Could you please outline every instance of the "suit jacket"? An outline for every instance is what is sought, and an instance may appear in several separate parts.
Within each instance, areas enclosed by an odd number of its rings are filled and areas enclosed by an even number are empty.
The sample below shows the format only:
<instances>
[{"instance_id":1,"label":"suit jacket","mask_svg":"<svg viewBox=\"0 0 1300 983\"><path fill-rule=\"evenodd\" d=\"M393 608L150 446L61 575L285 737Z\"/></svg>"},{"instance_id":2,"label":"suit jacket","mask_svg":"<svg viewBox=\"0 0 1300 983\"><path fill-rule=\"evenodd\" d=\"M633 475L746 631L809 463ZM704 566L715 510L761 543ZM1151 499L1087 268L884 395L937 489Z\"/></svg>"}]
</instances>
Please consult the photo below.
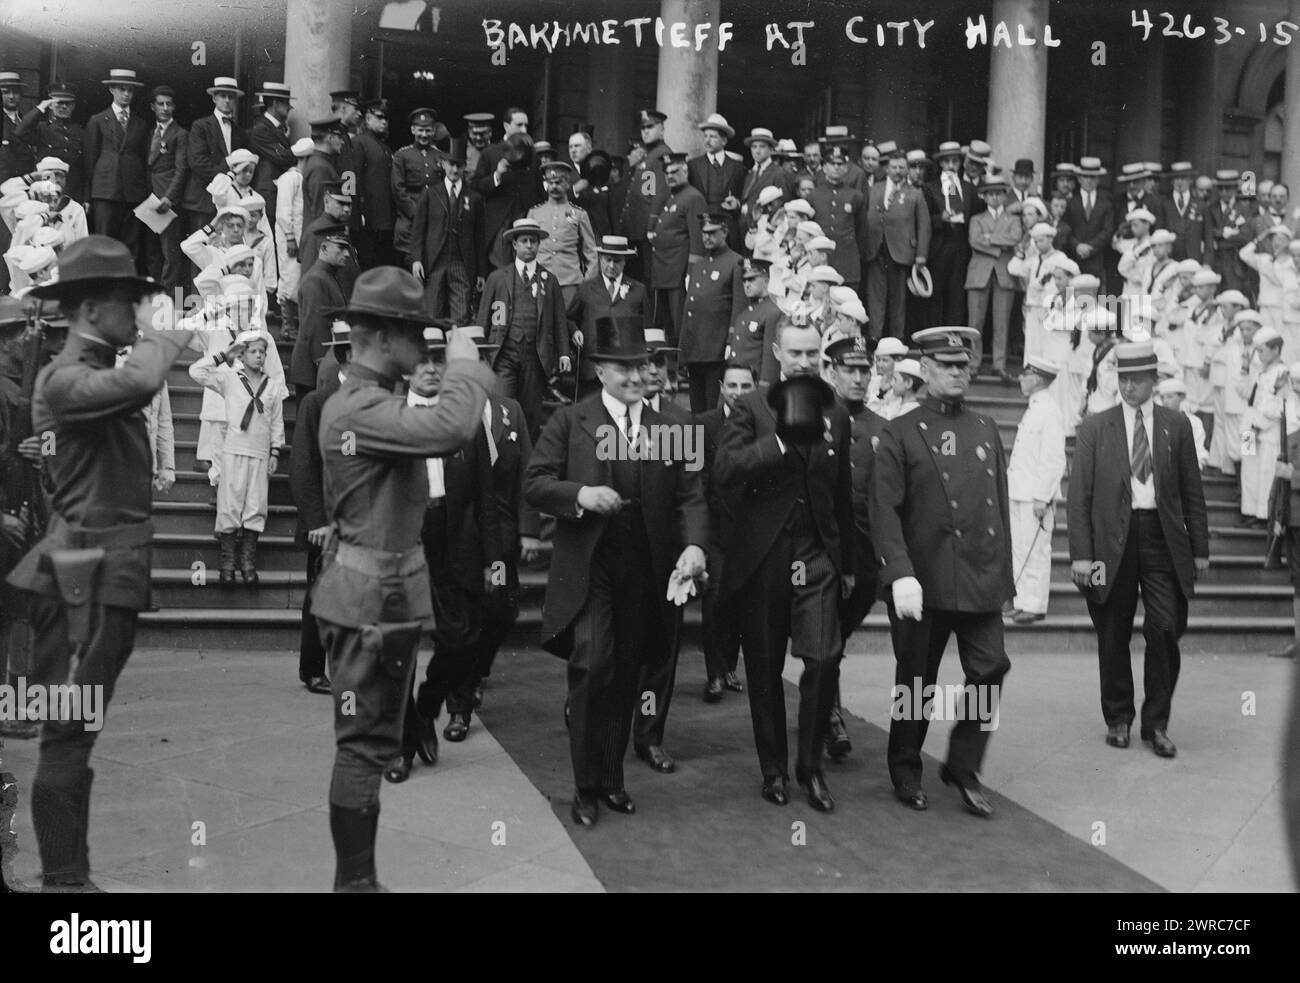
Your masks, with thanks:
<instances>
[{"instance_id":1,"label":"suit jacket","mask_svg":"<svg viewBox=\"0 0 1300 983\"><path fill-rule=\"evenodd\" d=\"M870 519L870 493L875 454L875 444L888 420L863 404L855 412L850 410L851 426L850 446L852 495L853 499L856 576L860 579L866 577L874 582L878 577L878 558L871 538Z\"/></svg>"},{"instance_id":2,"label":"suit jacket","mask_svg":"<svg viewBox=\"0 0 1300 983\"><path fill-rule=\"evenodd\" d=\"M558 281L539 263L536 267L538 282L537 303L539 314L536 341L536 348L541 365L548 377L554 375L558 368L558 357L570 355L570 335L564 313L562 293ZM478 313L478 324L488 328L488 344L501 345L506 339L513 317L517 291L526 289L519 278L514 262L512 262L493 271L486 280Z\"/></svg>"},{"instance_id":3,"label":"suit jacket","mask_svg":"<svg viewBox=\"0 0 1300 983\"><path fill-rule=\"evenodd\" d=\"M875 260L883 244L887 246L889 255L896 264L910 266L918 259L927 259L929 250L931 233L931 219L923 194L917 189L907 185L901 185L901 199L897 196L887 209L885 197L887 182L881 181L872 186L868 200L859 213L858 239L864 260L868 262Z\"/></svg>"},{"instance_id":4,"label":"suit jacket","mask_svg":"<svg viewBox=\"0 0 1300 983\"><path fill-rule=\"evenodd\" d=\"M942 250L952 250L956 255L965 256L969 251L969 232L970 222L974 215L987 209L984 202L979 198L977 188L964 178L960 178L961 196L946 196L941 176L921 186L930 212L932 235L932 252L937 254ZM965 219L961 222L951 222L944 219L944 212L949 207Z\"/></svg>"},{"instance_id":5,"label":"suit jacket","mask_svg":"<svg viewBox=\"0 0 1300 983\"><path fill-rule=\"evenodd\" d=\"M455 208L459 214L459 228L457 238L460 257L471 285L479 274L484 244L484 201L478 193L470 189L467 182L462 179L458 198L455 203L450 202L445 181L438 181L421 192L417 205L412 231L410 248L407 258L408 265L418 261L424 265L425 276L428 276L447 248L451 230L450 226L451 208Z\"/></svg>"},{"instance_id":6,"label":"suit jacket","mask_svg":"<svg viewBox=\"0 0 1300 983\"><path fill-rule=\"evenodd\" d=\"M702 472L703 489L709 510L710 524L710 557L720 560L722 545L728 537L729 520L733 506L732 498L724 495L714 476L715 464L723 430L728 418L723 403L697 415L695 421L702 431L704 451L704 468Z\"/></svg>"},{"instance_id":7,"label":"suit jacket","mask_svg":"<svg viewBox=\"0 0 1300 983\"><path fill-rule=\"evenodd\" d=\"M1225 217L1221 203L1217 202L1205 208L1203 215L1203 239L1206 263L1214 263L1216 270L1222 273L1221 264L1236 260L1238 251L1252 239L1249 217L1239 201L1234 201ZM1237 235L1229 237L1223 233L1231 228L1237 229Z\"/></svg>"},{"instance_id":8,"label":"suit jacket","mask_svg":"<svg viewBox=\"0 0 1300 983\"><path fill-rule=\"evenodd\" d=\"M334 318L330 312L346 306L346 295L339 281L335 268L318 262L303 274L299 287L299 333L292 351L288 382L314 388L317 380L317 368L325 353L324 343L331 337L331 329Z\"/></svg>"},{"instance_id":9,"label":"suit jacket","mask_svg":"<svg viewBox=\"0 0 1300 983\"><path fill-rule=\"evenodd\" d=\"M17 120L11 121L6 112L0 111L0 182L16 177L28 175L33 169L36 159L31 145L19 138L18 131L24 118L20 113Z\"/></svg>"},{"instance_id":10,"label":"suit jacket","mask_svg":"<svg viewBox=\"0 0 1300 983\"><path fill-rule=\"evenodd\" d=\"M506 153L506 144L502 142L489 146L481 154L470 186L482 196L485 204L484 213L485 245L484 268L508 265L512 260L512 250L500 238L502 231L509 228L515 220L525 217L530 209L540 198L540 188L536 166L510 168L497 184L494 178L497 165Z\"/></svg>"},{"instance_id":11,"label":"suit jacket","mask_svg":"<svg viewBox=\"0 0 1300 983\"><path fill-rule=\"evenodd\" d=\"M51 155L70 165L64 191L71 197L81 203L85 201L84 129L80 124L59 121L42 113L38 107L32 107L22 118L14 134L32 149L34 161Z\"/></svg>"},{"instance_id":12,"label":"suit jacket","mask_svg":"<svg viewBox=\"0 0 1300 983\"><path fill-rule=\"evenodd\" d=\"M648 228L656 233L652 245L652 258L650 286L655 289L679 289L684 287L685 276L692 257L702 257L704 252L702 237L702 218L706 210L704 198L696 189L686 185L671 192L659 205L660 210L651 215Z\"/></svg>"},{"instance_id":13,"label":"suit jacket","mask_svg":"<svg viewBox=\"0 0 1300 983\"><path fill-rule=\"evenodd\" d=\"M679 363L723 362L730 324L748 302L744 294L742 257L725 246L718 253L704 256L702 262L689 266L687 277L687 293L681 326Z\"/></svg>"},{"instance_id":14,"label":"suit jacket","mask_svg":"<svg viewBox=\"0 0 1300 983\"><path fill-rule=\"evenodd\" d=\"M1097 189L1095 203L1090 216L1085 216L1081 192L1076 192L1069 201L1065 217L1075 236L1075 250L1072 255L1080 265L1081 272L1102 276L1106 250L1109 245L1114 224L1112 202L1108 193ZM1078 245L1089 244L1093 254L1085 259L1078 255Z\"/></svg>"},{"instance_id":15,"label":"suit jacket","mask_svg":"<svg viewBox=\"0 0 1300 983\"><path fill-rule=\"evenodd\" d=\"M1156 217L1152 229L1165 227L1164 199L1157 194L1144 194L1141 198L1131 199L1126 195L1115 200L1112 235L1118 233L1125 222L1126 216L1129 212L1138 208L1145 208Z\"/></svg>"},{"instance_id":16,"label":"suit jacket","mask_svg":"<svg viewBox=\"0 0 1300 983\"><path fill-rule=\"evenodd\" d=\"M815 220L822 228L827 236L836 241L836 248L830 257L830 263L849 285L856 284L861 280L861 260L858 237L859 230L862 226L861 213L866 204L862 193L843 185L834 188L827 183L814 188L811 203L816 211Z\"/></svg>"},{"instance_id":17,"label":"suit jacket","mask_svg":"<svg viewBox=\"0 0 1300 983\"><path fill-rule=\"evenodd\" d=\"M174 211L179 209L189 172L188 155L188 131L173 121L167 128L164 136L158 138L156 122L151 129L149 139L148 173L151 193L170 199Z\"/></svg>"},{"instance_id":18,"label":"suit jacket","mask_svg":"<svg viewBox=\"0 0 1300 983\"><path fill-rule=\"evenodd\" d=\"M1019 216L1010 213L1005 207L996 218L989 210L978 214L971 221L969 231L972 254L967 268L966 289L979 289L990 285L995 277L997 285L1009 289L1019 289L1018 279L1010 273L1008 266L1015 247L1022 239L1022 224Z\"/></svg>"},{"instance_id":19,"label":"suit jacket","mask_svg":"<svg viewBox=\"0 0 1300 983\"><path fill-rule=\"evenodd\" d=\"M341 387L336 372L332 378L325 379L323 384L304 397L298 407L294 423L293 446L290 456L290 487L297 514L295 542L301 549L308 545L307 532L329 524L325 509L323 481L323 460L319 445L319 428L321 411L326 400Z\"/></svg>"},{"instance_id":20,"label":"suit jacket","mask_svg":"<svg viewBox=\"0 0 1300 983\"><path fill-rule=\"evenodd\" d=\"M194 120L190 129L187 151L190 171L183 204L184 209L211 215L216 212L207 187L217 174L226 170L225 159L232 150L249 147L246 132L237 125L231 125L231 148L227 151L220 123L213 112Z\"/></svg>"},{"instance_id":21,"label":"suit jacket","mask_svg":"<svg viewBox=\"0 0 1300 983\"><path fill-rule=\"evenodd\" d=\"M480 425L470 440L454 452L442 455L445 496L444 501L447 534L446 551L449 574L453 581L475 594L483 593L483 569L503 556L498 510L492 498L494 483L489 449L484 428ZM423 407L427 411L434 407Z\"/></svg>"},{"instance_id":22,"label":"suit jacket","mask_svg":"<svg viewBox=\"0 0 1300 983\"><path fill-rule=\"evenodd\" d=\"M1070 561L1091 560L1102 574L1084 593L1098 604L1107 600L1125 551L1131 516L1131 463L1122 404L1084 419L1077 430L1068 494L1068 526ZM1180 588L1185 598L1193 597L1195 580L1194 557L1210 556L1207 513L1196 448L1190 424L1184 414L1153 405L1151 445L1156 508Z\"/></svg>"},{"instance_id":23,"label":"suit jacket","mask_svg":"<svg viewBox=\"0 0 1300 983\"><path fill-rule=\"evenodd\" d=\"M526 471L525 498L533 508L556 517L553 554L543 613L543 646L566 658L570 645L568 629L587 601L593 555L609 520L590 511L577 515L577 495L582 486L610 486L613 481L613 466L607 455L598 451L615 427L598 392L578 402L558 409L543 428ZM641 462L641 512L645 523L654 582L666 590L670 574L682 549L689 545L708 547L708 513L698 471L687 470L685 460ZM645 405L641 411L641 427L665 426L669 419ZM660 592L657 597L669 613L671 606Z\"/></svg>"},{"instance_id":24,"label":"suit jacket","mask_svg":"<svg viewBox=\"0 0 1300 983\"><path fill-rule=\"evenodd\" d=\"M249 150L258 155L252 186L268 203L268 210L273 211L277 196L275 180L287 170L296 166L297 159L292 153L290 140L279 126L275 124L263 113L247 131L247 145Z\"/></svg>"},{"instance_id":25,"label":"suit jacket","mask_svg":"<svg viewBox=\"0 0 1300 983\"><path fill-rule=\"evenodd\" d=\"M359 198L357 211L361 214L363 228L367 231L391 233L395 227L396 211L391 188L392 164L393 153L389 146L367 130L363 130L353 141L352 151ZM467 185L462 177L462 188Z\"/></svg>"},{"instance_id":26,"label":"suit jacket","mask_svg":"<svg viewBox=\"0 0 1300 983\"><path fill-rule=\"evenodd\" d=\"M89 198L113 201L136 205L149 195L146 173L151 125L133 111L124 130L111 107L90 118L86 125L84 144L85 165L89 178Z\"/></svg>"},{"instance_id":27,"label":"suit jacket","mask_svg":"<svg viewBox=\"0 0 1300 983\"><path fill-rule=\"evenodd\" d=\"M852 574L854 569L849 417L838 403L827 413L829 440L818 439L802 446L788 444L783 455L777 443L775 414L766 399L767 390L757 389L738 398L722 433L713 475L720 495L731 498L734 504L730 533L725 547L726 567L720 590L722 600L733 596L746 585L766 558L800 498L809 503L822 546L839 575Z\"/></svg>"},{"instance_id":28,"label":"suit jacket","mask_svg":"<svg viewBox=\"0 0 1300 983\"><path fill-rule=\"evenodd\" d=\"M487 556L488 563L499 559L516 559L520 553L520 536L539 537L539 513L527 504L524 495L525 472L533 450L528 426L520 404L512 398L493 394L488 397L492 415L491 432L497 451L497 460L492 466L492 485L491 504L496 516L500 553Z\"/></svg>"},{"instance_id":29,"label":"suit jacket","mask_svg":"<svg viewBox=\"0 0 1300 983\"><path fill-rule=\"evenodd\" d=\"M722 165L714 168L706 153L687 161L688 182L703 195L710 213L726 215L728 220L728 244L736 249L742 240L739 228L739 209L727 212L722 209L722 201L732 194L739 202L742 196L746 169L741 161L724 152Z\"/></svg>"},{"instance_id":30,"label":"suit jacket","mask_svg":"<svg viewBox=\"0 0 1300 983\"><path fill-rule=\"evenodd\" d=\"M780 188L786 201L792 200L795 188L793 177L781 166L770 159L761 175L752 167L746 172L740 197L742 202L742 223L748 228L754 227L757 221L757 200L760 193L765 187L774 186Z\"/></svg>"},{"instance_id":31,"label":"suit jacket","mask_svg":"<svg viewBox=\"0 0 1300 983\"><path fill-rule=\"evenodd\" d=\"M642 316L647 324L651 323L651 309L648 292L643 284L624 275L620 283L620 298L616 301L611 301L604 279L598 272L578 287L567 308L566 315L573 331L582 331L584 344L583 351L590 351L595 339L595 323L598 318L614 316ZM595 379L594 365L582 356L579 352L579 372L582 379Z\"/></svg>"}]
</instances>

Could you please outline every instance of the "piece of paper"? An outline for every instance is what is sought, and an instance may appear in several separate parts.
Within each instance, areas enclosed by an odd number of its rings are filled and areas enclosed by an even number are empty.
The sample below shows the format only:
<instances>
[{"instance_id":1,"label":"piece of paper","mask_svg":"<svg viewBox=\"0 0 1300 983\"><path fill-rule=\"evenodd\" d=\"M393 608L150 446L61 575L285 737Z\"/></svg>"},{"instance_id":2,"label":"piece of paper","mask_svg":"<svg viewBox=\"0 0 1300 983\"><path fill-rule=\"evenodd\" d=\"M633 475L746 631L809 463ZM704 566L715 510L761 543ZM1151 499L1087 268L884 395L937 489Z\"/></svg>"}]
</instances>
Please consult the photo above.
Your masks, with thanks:
<instances>
[{"instance_id":1,"label":"piece of paper","mask_svg":"<svg viewBox=\"0 0 1300 983\"><path fill-rule=\"evenodd\" d=\"M161 202L157 195L152 194L134 210L136 217L146 225L154 234L159 234L169 226L177 217L176 211L170 208L165 212L157 212L157 205Z\"/></svg>"}]
</instances>

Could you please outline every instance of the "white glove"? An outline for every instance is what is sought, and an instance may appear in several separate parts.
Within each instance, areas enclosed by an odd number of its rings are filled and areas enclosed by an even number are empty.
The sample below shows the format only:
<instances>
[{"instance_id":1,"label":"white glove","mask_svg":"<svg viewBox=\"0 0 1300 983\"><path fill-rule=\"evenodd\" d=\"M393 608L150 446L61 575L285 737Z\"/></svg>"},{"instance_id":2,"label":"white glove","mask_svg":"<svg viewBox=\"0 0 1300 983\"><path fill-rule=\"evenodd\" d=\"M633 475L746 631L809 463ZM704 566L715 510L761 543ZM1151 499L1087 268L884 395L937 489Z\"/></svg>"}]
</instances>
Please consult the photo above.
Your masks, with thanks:
<instances>
[{"instance_id":1,"label":"white glove","mask_svg":"<svg viewBox=\"0 0 1300 983\"><path fill-rule=\"evenodd\" d=\"M666 596L666 600L671 601L678 607L685 605L690 597L696 596L697 592L695 581L691 576L675 568L670 575Z\"/></svg>"},{"instance_id":2,"label":"white glove","mask_svg":"<svg viewBox=\"0 0 1300 983\"><path fill-rule=\"evenodd\" d=\"M908 618L919 621L922 616L923 602L922 589L918 580L914 577L905 577L894 582L892 586L892 593L895 610L900 618Z\"/></svg>"}]
</instances>

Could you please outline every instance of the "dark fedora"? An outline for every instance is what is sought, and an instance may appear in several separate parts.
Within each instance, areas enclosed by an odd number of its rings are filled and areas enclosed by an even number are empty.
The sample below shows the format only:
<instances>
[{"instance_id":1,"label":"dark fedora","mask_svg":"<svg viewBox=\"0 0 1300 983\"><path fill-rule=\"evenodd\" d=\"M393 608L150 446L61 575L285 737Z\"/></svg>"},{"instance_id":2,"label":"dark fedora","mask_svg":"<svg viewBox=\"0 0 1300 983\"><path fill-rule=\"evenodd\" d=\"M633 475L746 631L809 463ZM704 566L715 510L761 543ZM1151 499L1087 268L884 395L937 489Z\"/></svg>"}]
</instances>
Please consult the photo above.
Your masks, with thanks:
<instances>
[{"instance_id":1,"label":"dark fedora","mask_svg":"<svg viewBox=\"0 0 1300 983\"><path fill-rule=\"evenodd\" d=\"M121 242L106 236L90 235L75 242L64 250L60 257L58 280L35 287L31 291L32 296L43 299L48 298L59 299L71 285L98 282L113 282L134 285L144 293L153 293L163 290L162 285L152 278L137 275L134 261L128 248Z\"/></svg>"},{"instance_id":2,"label":"dark fedora","mask_svg":"<svg viewBox=\"0 0 1300 983\"><path fill-rule=\"evenodd\" d=\"M348 305L339 312L345 317L372 316L422 327L432 322L425 304L423 284L410 273L394 266L381 266L365 271L355 281Z\"/></svg>"},{"instance_id":3,"label":"dark fedora","mask_svg":"<svg viewBox=\"0 0 1300 983\"><path fill-rule=\"evenodd\" d=\"M777 434L784 440L794 443L805 443L818 439L825 431L824 414L834 403L834 390L817 376L802 375L792 377L778 383L770 388L767 395L767 401L776 414Z\"/></svg>"},{"instance_id":4,"label":"dark fedora","mask_svg":"<svg viewBox=\"0 0 1300 983\"><path fill-rule=\"evenodd\" d=\"M624 316L600 317L595 320L595 343L587 358L592 362L607 361L638 364L649 360L648 346L645 338L644 319L640 316Z\"/></svg>"},{"instance_id":5,"label":"dark fedora","mask_svg":"<svg viewBox=\"0 0 1300 983\"><path fill-rule=\"evenodd\" d=\"M443 158L455 164L465 165L467 161L467 140L463 138L458 138L454 137L450 139L448 149L442 152Z\"/></svg>"}]
</instances>

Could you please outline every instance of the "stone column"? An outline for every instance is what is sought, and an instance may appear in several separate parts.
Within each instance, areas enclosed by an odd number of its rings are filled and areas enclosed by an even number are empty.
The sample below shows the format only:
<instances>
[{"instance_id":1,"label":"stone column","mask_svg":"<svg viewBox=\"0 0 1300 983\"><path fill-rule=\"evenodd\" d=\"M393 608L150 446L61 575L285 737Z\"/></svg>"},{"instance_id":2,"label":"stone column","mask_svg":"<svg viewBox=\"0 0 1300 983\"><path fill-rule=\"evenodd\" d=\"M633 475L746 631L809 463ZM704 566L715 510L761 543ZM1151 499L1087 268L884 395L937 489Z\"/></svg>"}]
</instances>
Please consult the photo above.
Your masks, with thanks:
<instances>
[{"instance_id":1,"label":"stone column","mask_svg":"<svg viewBox=\"0 0 1300 983\"><path fill-rule=\"evenodd\" d=\"M1300 190L1300 44L1293 44L1287 47L1284 81L1284 105L1292 108L1285 113L1281 165L1282 181L1291 189L1292 201L1296 200ZM1291 0L1288 20L1300 24L1300 0Z\"/></svg>"},{"instance_id":2,"label":"stone column","mask_svg":"<svg viewBox=\"0 0 1300 983\"><path fill-rule=\"evenodd\" d=\"M351 36L353 27L352 6L332 0L287 0L285 47L285 81L291 88L294 98L290 122L292 140L308 134L310 121L331 116L330 92L345 88L349 82L351 67Z\"/></svg>"},{"instance_id":3,"label":"stone column","mask_svg":"<svg viewBox=\"0 0 1300 983\"><path fill-rule=\"evenodd\" d=\"M1226 54L1225 47L1209 43L1203 45L1194 77L1192 94L1189 101L1191 130L1187 150L1187 158L1205 174L1212 176L1220 165L1225 108L1232 99L1222 94L1223 60ZM1225 9L1220 3L1210 8L1206 16L1225 14Z\"/></svg>"},{"instance_id":4,"label":"stone column","mask_svg":"<svg viewBox=\"0 0 1300 983\"><path fill-rule=\"evenodd\" d=\"M1125 163L1145 161L1162 161L1164 65L1165 48L1162 38L1154 33L1146 43L1130 45L1124 55L1130 67L1124 87L1124 106L1119 114L1115 164L1117 168Z\"/></svg>"},{"instance_id":5,"label":"stone column","mask_svg":"<svg viewBox=\"0 0 1300 983\"><path fill-rule=\"evenodd\" d=\"M587 120L594 128L594 145L616 155L622 154L633 134L636 108L634 104L636 59L619 47L599 45L589 48Z\"/></svg>"},{"instance_id":6,"label":"stone column","mask_svg":"<svg viewBox=\"0 0 1300 983\"><path fill-rule=\"evenodd\" d=\"M703 151L702 135L696 126L716 110L719 55L717 47L717 27L720 21L720 0L661 0L660 15L665 24L665 39L659 55L656 107L669 116L665 128L665 141L673 150L695 156ZM706 23L713 25L708 38L699 52L695 50L694 25ZM689 42L687 47L674 46L670 34L672 25L678 21L686 24L684 36Z\"/></svg>"},{"instance_id":7,"label":"stone column","mask_svg":"<svg viewBox=\"0 0 1300 983\"><path fill-rule=\"evenodd\" d=\"M990 41L995 24L1006 21L1015 36L1015 25L1022 24L1027 35L1039 39L1036 45L1010 48L1000 45L992 48L990 54L990 82L987 137L998 165L1008 172L1016 159L1027 158L1034 161L1037 174L1043 176L1046 133L1046 104L1048 77L1048 50L1043 44L1044 29L1048 23L1048 0L994 0L989 21Z\"/></svg>"}]
</instances>

